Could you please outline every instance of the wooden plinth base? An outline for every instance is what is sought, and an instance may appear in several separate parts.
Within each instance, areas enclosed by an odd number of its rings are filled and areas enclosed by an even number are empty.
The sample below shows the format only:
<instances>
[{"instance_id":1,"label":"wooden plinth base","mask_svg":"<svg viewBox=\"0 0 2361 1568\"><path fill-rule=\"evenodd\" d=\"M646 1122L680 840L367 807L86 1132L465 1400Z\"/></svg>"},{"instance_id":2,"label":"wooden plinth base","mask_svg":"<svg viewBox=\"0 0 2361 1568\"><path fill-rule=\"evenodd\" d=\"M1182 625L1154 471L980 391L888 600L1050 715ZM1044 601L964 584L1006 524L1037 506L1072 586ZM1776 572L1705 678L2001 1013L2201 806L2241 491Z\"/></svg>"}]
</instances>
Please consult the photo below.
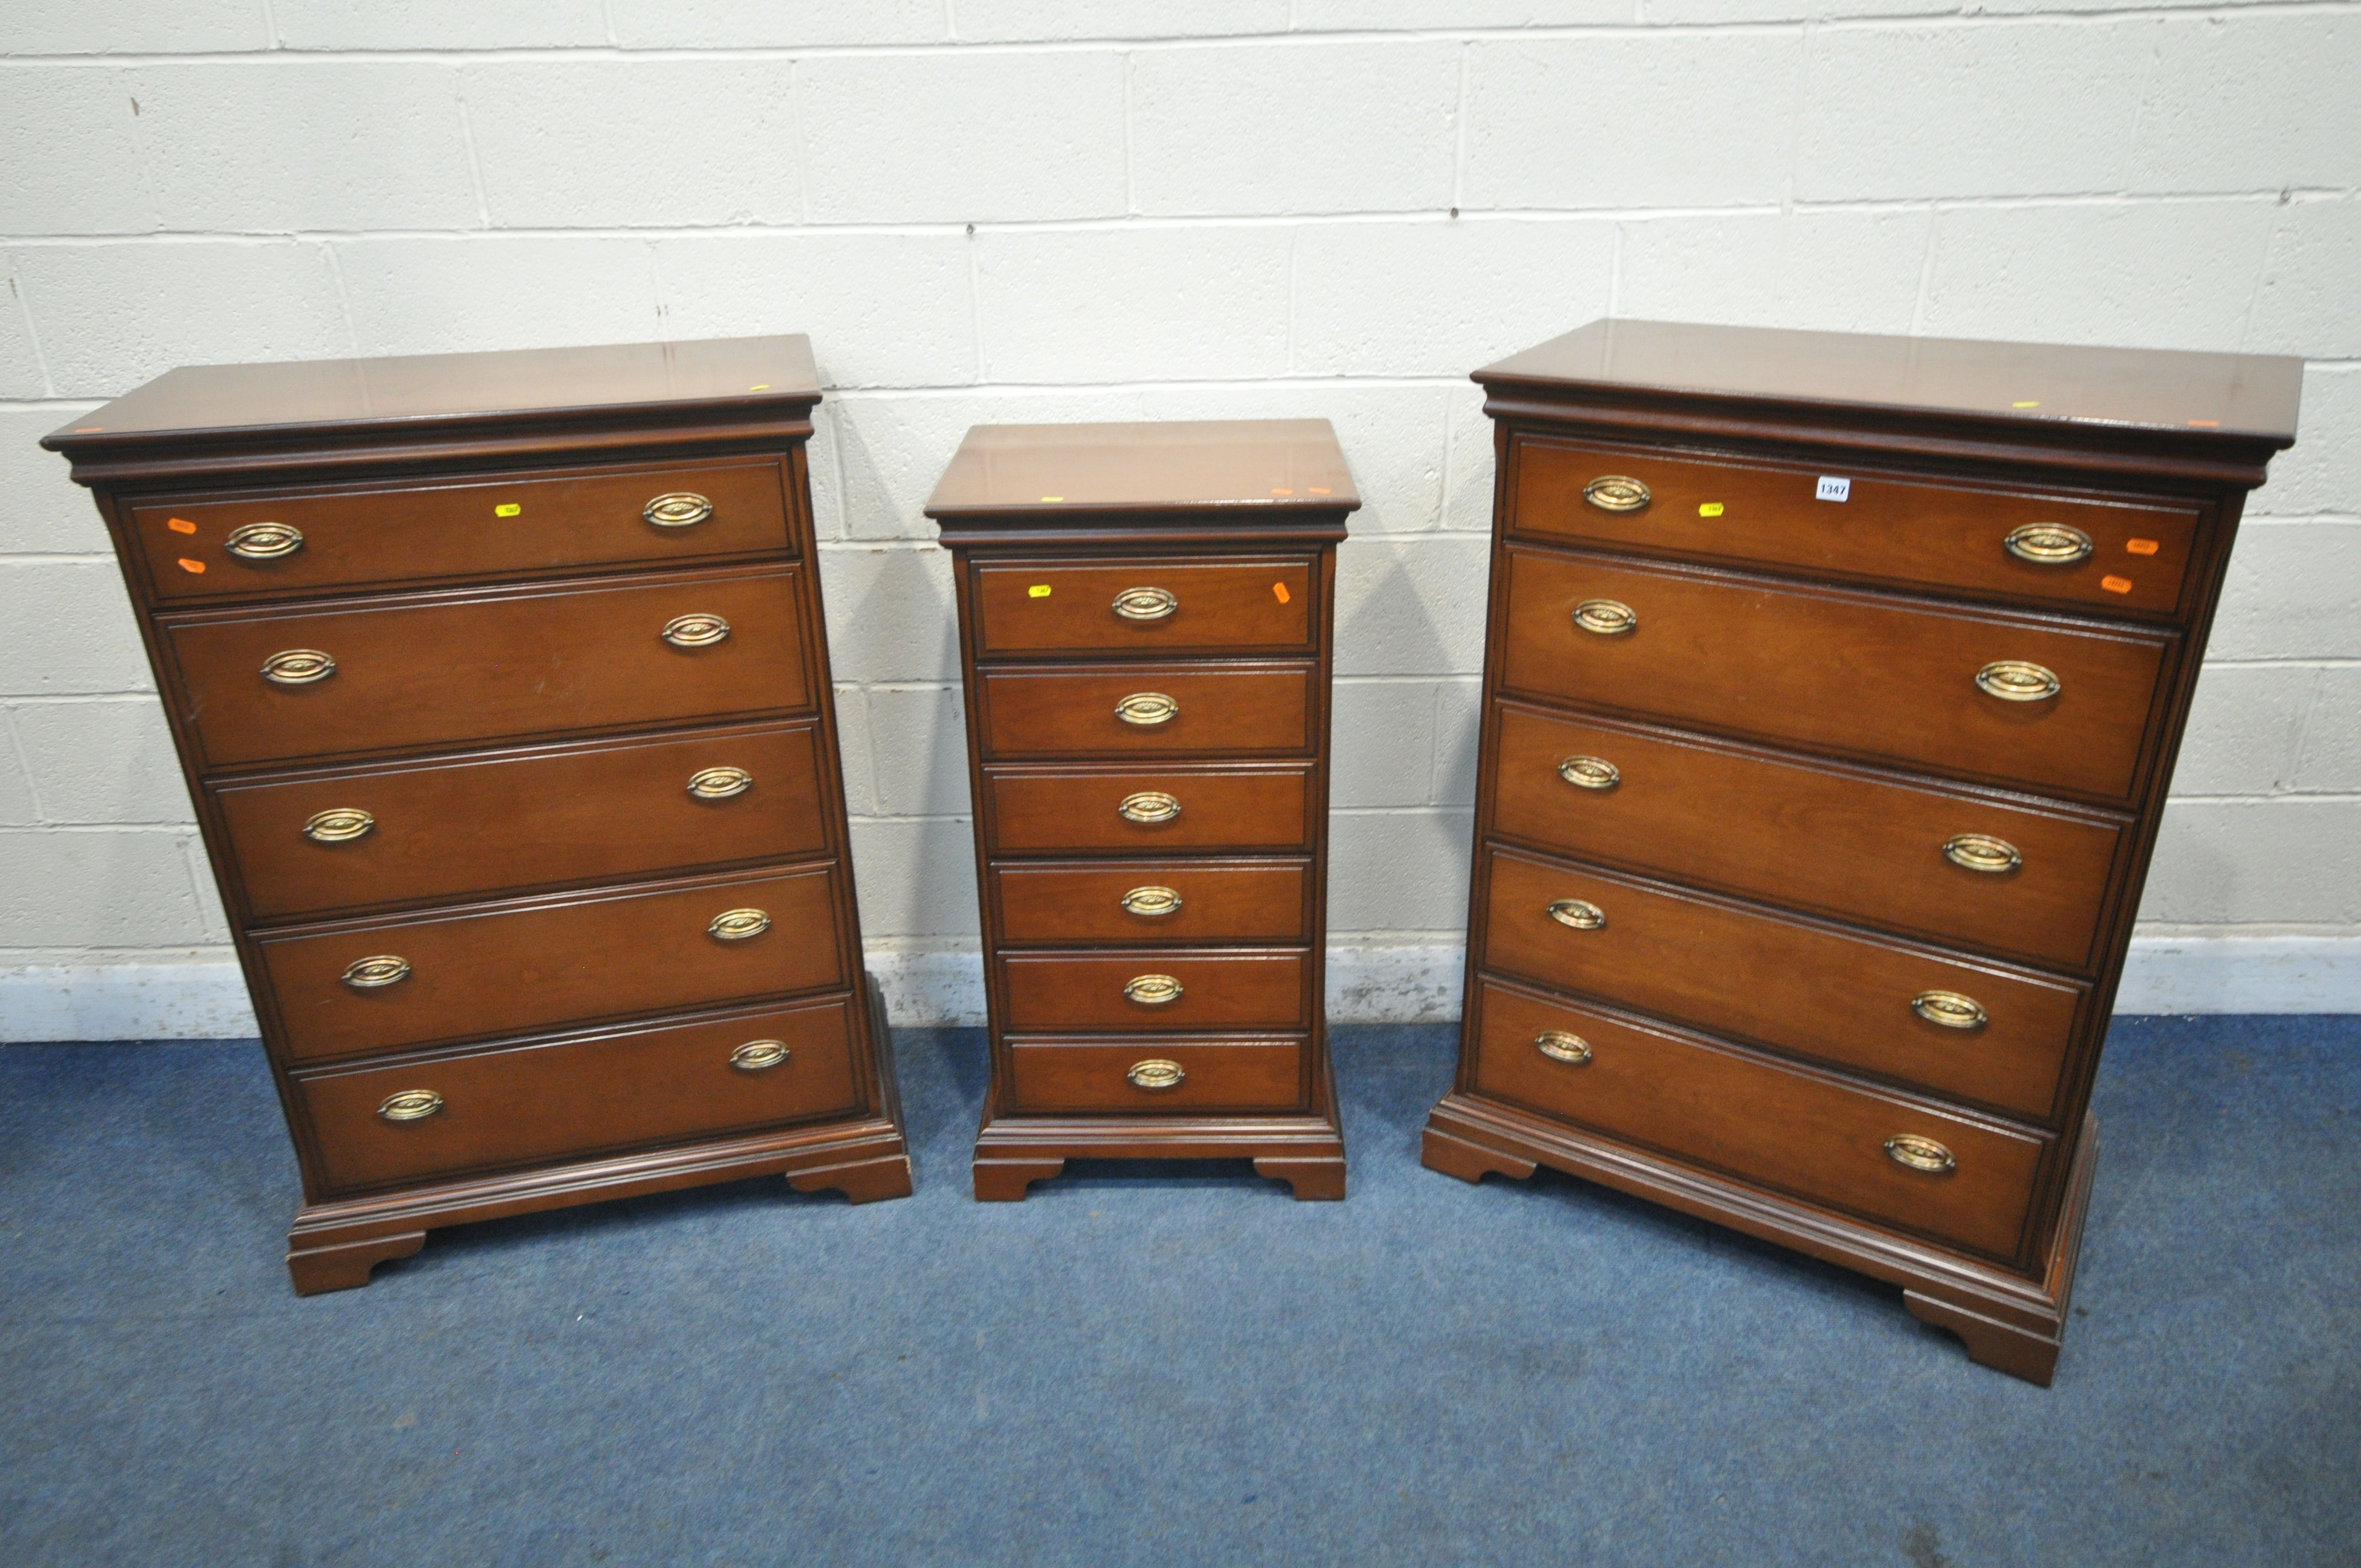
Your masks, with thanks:
<instances>
[{"instance_id":1,"label":"wooden plinth base","mask_svg":"<svg viewBox=\"0 0 2361 1568\"><path fill-rule=\"evenodd\" d=\"M1522 1179L1542 1165L1645 1198L1903 1287L1905 1305L1916 1317L1958 1334L1971 1360L2047 1387L2051 1382L2059 1351L2098 1148L2097 1120L2085 1121L2052 1246L2040 1279L2029 1278L1796 1201L1779 1197L1590 1135L1508 1105L1455 1092L1439 1102L1424 1130L1422 1159L1427 1167L1473 1183L1492 1173Z\"/></svg>"},{"instance_id":2,"label":"wooden plinth base","mask_svg":"<svg viewBox=\"0 0 2361 1568\"><path fill-rule=\"evenodd\" d=\"M1346 1165L1332 1078L1323 1074L1311 1113L1285 1115L1164 1117L994 1116L989 1106L978 1137L973 1164L974 1193L979 1201L1022 1201L1031 1182L1056 1177L1070 1158L1249 1158L1259 1176L1286 1181L1298 1201L1339 1201L1345 1196Z\"/></svg>"},{"instance_id":3,"label":"wooden plinth base","mask_svg":"<svg viewBox=\"0 0 2361 1568\"><path fill-rule=\"evenodd\" d=\"M870 982L874 1054L882 1089L881 1114L523 1171L491 1175L364 1198L304 1205L290 1232L287 1265L296 1292L304 1296L366 1286L376 1265L417 1253L433 1229L591 1202L770 1175L782 1175L797 1191L840 1190L854 1203L910 1195L913 1179L881 997Z\"/></svg>"}]
</instances>

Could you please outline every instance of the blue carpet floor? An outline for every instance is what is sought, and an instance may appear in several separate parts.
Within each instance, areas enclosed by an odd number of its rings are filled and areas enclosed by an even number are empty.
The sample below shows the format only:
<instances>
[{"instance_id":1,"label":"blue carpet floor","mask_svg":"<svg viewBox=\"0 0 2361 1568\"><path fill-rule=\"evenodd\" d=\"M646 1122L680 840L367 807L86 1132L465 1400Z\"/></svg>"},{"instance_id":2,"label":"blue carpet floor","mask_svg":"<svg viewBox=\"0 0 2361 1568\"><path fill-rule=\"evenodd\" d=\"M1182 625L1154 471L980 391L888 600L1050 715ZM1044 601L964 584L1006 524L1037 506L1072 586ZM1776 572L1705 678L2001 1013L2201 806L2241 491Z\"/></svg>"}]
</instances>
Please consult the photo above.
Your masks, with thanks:
<instances>
[{"instance_id":1,"label":"blue carpet floor","mask_svg":"<svg viewBox=\"0 0 2361 1568\"><path fill-rule=\"evenodd\" d=\"M1553 1174L1470 1188L1416 1166L1417 1127L1451 1073L1454 1031L1416 1027L1339 1031L1353 1196L1343 1204L1299 1204L1242 1166L1081 1167L1017 1206L972 1203L965 1167L984 1079L980 1034L905 1031L897 1044L920 1184L915 1199L859 1208L763 1181L445 1232L364 1290L299 1300L279 1260L297 1184L258 1047L248 1043L1 1048L0 1563L7 1564L1367 1564L1520 1563L2276 1564L2361 1563L2361 1018L2121 1020L2097 1097L2106 1131L2071 1333L2051 1391L1979 1369L1882 1287Z\"/></svg>"}]
</instances>

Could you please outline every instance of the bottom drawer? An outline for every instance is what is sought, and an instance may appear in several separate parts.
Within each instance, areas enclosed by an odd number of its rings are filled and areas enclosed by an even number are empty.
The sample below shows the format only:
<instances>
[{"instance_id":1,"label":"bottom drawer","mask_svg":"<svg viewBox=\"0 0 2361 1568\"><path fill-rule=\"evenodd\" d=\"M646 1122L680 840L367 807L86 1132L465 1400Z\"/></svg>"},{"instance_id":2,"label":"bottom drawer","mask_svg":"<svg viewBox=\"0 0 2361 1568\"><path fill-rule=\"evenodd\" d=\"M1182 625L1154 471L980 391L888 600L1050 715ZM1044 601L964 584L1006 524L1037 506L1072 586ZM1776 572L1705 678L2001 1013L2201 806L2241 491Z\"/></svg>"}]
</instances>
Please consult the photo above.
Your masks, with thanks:
<instances>
[{"instance_id":1,"label":"bottom drawer","mask_svg":"<svg viewBox=\"0 0 2361 1568\"><path fill-rule=\"evenodd\" d=\"M653 1143L682 1141L851 1111L857 1106L851 1051L849 1003L841 998L796 1007L750 1011L689 1023L563 1038L442 1059L301 1077L292 1081L294 1105L310 1124L324 1184L330 1191L350 1191L470 1171L539 1164Z\"/></svg>"},{"instance_id":2,"label":"bottom drawer","mask_svg":"<svg viewBox=\"0 0 2361 1568\"><path fill-rule=\"evenodd\" d=\"M1162 1040L1151 1038L1120 1045L1011 1042L1014 1110L1018 1113L1155 1113L1231 1112L1286 1113L1301 1109L1304 1102L1302 1040L1251 1041Z\"/></svg>"},{"instance_id":3,"label":"bottom drawer","mask_svg":"<svg viewBox=\"0 0 2361 1568\"><path fill-rule=\"evenodd\" d=\"M1488 980L1479 981L1475 1077L1477 1091L1695 1163L2004 1259L2015 1256L2047 1140L1780 1067L1748 1055L1510 990ZM1940 1168L1917 1168L1905 1156Z\"/></svg>"}]
</instances>

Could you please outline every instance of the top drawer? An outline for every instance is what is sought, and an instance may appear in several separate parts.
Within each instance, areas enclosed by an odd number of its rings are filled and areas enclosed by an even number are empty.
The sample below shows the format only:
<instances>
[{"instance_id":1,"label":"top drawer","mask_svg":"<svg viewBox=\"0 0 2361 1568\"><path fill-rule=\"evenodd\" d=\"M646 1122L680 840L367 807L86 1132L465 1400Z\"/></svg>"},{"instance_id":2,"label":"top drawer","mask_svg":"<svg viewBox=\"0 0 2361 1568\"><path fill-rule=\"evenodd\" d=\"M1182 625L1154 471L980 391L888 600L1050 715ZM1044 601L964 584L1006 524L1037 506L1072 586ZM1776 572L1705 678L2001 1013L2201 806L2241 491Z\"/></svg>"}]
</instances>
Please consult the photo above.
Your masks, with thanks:
<instances>
[{"instance_id":1,"label":"top drawer","mask_svg":"<svg viewBox=\"0 0 2361 1568\"><path fill-rule=\"evenodd\" d=\"M2169 613L2178 609L2198 520L2197 509L1948 487L1879 477L1673 457L1645 451L1612 451L1529 439L1517 448L1514 530L1529 535L1915 585L1931 589L2066 603L2091 609ZM1823 478L1843 480L1844 500L1818 499ZM1613 477L1636 482L1636 489L1598 483Z\"/></svg>"},{"instance_id":2,"label":"top drawer","mask_svg":"<svg viewBox=\"0 0 2361 1568\"><path fill-rule=\"evenodd\" d=\"M973 604L980 629L976 646L982 654L1053 651L1098 652L1301 650L1312 644L1313 560L1299 557L1184 563L1151 559L1106 563L978 563L972 570Z\"/></svg>"},{"instance_id":3,"label":"top drawer","mask_svg":"<svg viewBox=\"0 0 2361 1568\"><path fill-rule=\"evenodd\" d=\"M393 488L292 490L234 499L161 500L134 505L127 523L159 601L170 602L442 578L539 574L573 568L642 565L793 550L781 465L769 461L510 477Z\"/></svg>"}]
</instances>

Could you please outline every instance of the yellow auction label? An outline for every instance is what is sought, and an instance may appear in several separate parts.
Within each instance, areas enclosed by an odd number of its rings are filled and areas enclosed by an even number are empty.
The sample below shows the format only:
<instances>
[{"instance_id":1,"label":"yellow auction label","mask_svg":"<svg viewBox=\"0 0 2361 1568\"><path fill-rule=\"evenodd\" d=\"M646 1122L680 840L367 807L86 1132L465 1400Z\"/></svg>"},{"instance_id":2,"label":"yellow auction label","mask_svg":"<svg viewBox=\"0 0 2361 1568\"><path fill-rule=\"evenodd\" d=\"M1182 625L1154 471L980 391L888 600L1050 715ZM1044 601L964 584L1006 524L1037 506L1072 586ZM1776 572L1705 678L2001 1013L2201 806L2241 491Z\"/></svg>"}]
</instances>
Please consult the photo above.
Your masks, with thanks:
<instances>
[{"instance_id":1,"label":"yellow auction label","mask_svg":"<svg viewBox=\"0 0 2361 1568\"><path fill-rule=\"evenodd\" d=\"M1724 504L1718 502L1703 502L1698 505L1698 516L1708 518L1720 517L1724 512Z\"/></svg>"},{"instance_id":2,"label":"yellow auction label","mask_svg":"<svg viewBox=\"0 0 2361 1568\"><path fill-rule=\"evenodd\" d=\"M503 503L495 506L495 516L500 518L511 518L521 514L522 505L517 503Z\"/></svg>"},{"instance_id":3,"label":"yellow auction label","mask_svg":"<svg viewBox=\"0 0 2361 1568\"><path fill-rule=\"evenodd\" d=\"M1049 585L1035 585L1028 587L1028 597L1038 598L1050 597L1053 587Z\"/></svg>"}]
</instances>

